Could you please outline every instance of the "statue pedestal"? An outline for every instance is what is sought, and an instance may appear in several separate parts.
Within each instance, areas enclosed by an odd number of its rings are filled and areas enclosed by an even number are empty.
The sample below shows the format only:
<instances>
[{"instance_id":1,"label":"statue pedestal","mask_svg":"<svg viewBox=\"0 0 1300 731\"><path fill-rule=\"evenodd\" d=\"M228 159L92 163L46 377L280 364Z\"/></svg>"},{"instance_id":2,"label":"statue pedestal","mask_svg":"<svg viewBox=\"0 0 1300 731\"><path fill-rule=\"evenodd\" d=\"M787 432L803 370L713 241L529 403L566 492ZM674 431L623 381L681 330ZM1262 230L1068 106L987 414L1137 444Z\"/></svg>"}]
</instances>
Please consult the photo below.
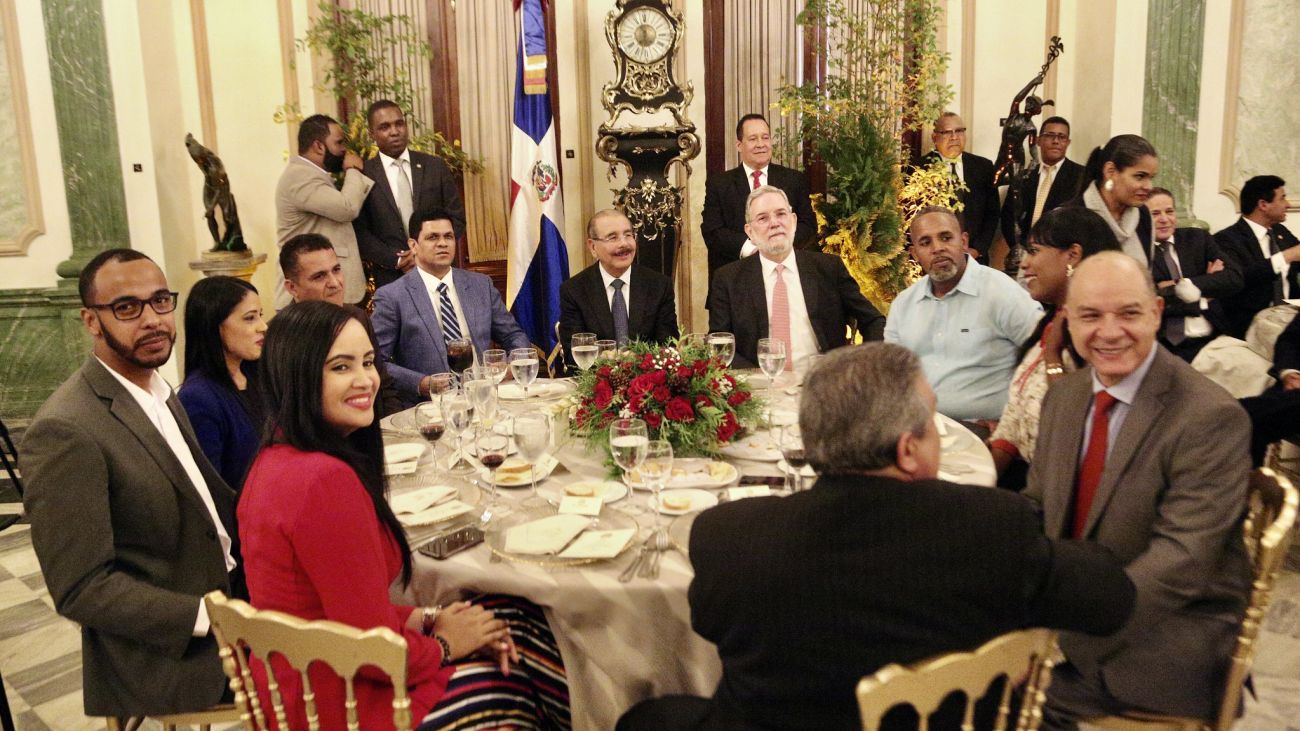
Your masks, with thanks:
<instances>
[{"instance_id":1,"label":"statue pedestal","mask_svg":"<svg viewBox=\"0 0 1300 731\"><path fill-rule=\"evenodd\" d=\"M266 261L266 254L259 254L255 255L250 251L240 252L206 251L201 254L201 260L188 263L191 269L200 271L207 277L223 275L236 277L245 281L250 281L252 275L259 266Z\"/></svg>"}]
</instances>

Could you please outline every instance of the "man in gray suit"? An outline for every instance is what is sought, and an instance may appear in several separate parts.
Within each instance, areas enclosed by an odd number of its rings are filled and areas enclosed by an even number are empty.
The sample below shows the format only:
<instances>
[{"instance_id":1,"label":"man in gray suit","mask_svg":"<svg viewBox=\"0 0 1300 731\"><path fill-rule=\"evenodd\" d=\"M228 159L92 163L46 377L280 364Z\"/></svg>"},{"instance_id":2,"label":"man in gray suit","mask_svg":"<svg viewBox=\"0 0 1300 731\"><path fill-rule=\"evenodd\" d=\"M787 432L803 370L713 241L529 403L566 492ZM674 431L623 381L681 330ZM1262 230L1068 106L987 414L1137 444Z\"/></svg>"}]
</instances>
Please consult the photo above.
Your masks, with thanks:
<instances>
[{"instance_id":1,"label":"man in gray suit","mask_svg":"<svg viewBox=\"0 0 1300 731\"><path fill-rule=\"evenodd\" d=\"M175 337L174 311L177 298L157 265L138 251L114 248L91 259L80 276L81 318L93 339L93 356L43 404L25 435L22 447L26 510L31 520L33 545L57 612L81 625L84 701L86 715L123 717L200 710L221 701L226 683L201 596L215 588L230 593L236 560L234 517L235 495L203 455L182 406L156 369L169 359Z\"/></svg>"},{"instance_id":2,"label":"man in gray suit","mask_svg":"<svg viewBox=\"0 0 1300 731\"><path fill-rule=\"evenodd\" d=\"M418 212L411 219L409 245L415 256L416 267L394 282L376 291L371 319L382 355L404 403L409 407L429 394L428 375L449 371L446 341L463 336L470 339L476 355L491 347L493 340L506 350L530 347L530 341L505 306L500 294L486 275L452 267L456 251L456 236L450 214L444 210Z\"/></svg>"},{"instance_id":3,"label":"man in gray suit","mask_svg":"<svg viewBox=\"0 0 1300 731\"><path fill-rule=\"evenodd\" d=\"M1220 697L1224 675L1249 590L1250 570L1241 535L1241 520L1245 511L1250 427L1245 413L1229 394L1155 343L1163 308L1148 271L1125 254L1105 252L1086 259L1073 273L1066 304L1072 343L1090 365L1053 384L1043 403L1037 455L1031 467L1026 494L1041 502L1047 536L1093 539L1119 556L1138 591L1136 609L1126 627L1108 639L1063 632L1060 643L1068 662L1058 665L1049 691L1045 728L1068 728L1081 720L1133 710L1209 719Z\"/></svg>"},{"instance_id":4,"label":"man in gray suit","mask_svg":"<svg viewBox=\"0 0 1300 731\"><path fill-rule=\"evenodd\" d=\"M302 120L298 134L299 155L290 160L276 186L277 246L282 246L295 235L307 233L323 234L332 243L341 263L345 287L344 302L358 304L365 296L366 285L364 271L352 222L358 215L374 183L362 173L362 160L345 147L341 125L328 116L317 114ZM285 289L282 271L276 287L275 308L280 310L293 300ZM336 188L331 174L344 173L342 189Z\"/></svg>"}]
</instances>

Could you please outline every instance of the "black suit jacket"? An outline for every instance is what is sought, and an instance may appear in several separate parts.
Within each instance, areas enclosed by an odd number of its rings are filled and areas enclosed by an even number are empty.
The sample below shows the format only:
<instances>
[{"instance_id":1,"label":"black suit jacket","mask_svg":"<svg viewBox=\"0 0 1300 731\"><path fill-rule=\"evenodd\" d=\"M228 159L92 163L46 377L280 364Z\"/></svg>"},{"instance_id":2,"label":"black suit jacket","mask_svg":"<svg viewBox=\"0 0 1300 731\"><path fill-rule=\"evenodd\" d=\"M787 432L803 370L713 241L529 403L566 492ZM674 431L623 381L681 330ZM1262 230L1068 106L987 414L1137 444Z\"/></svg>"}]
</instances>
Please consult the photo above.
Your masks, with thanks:
<instances>
[{"instance_id":1,"label":"black suit jacket","mask_svg":"<svg viewBox=\"0 0 1300 731\"><path fill-rule=\"evenodd\" d=\"M1043 209L1044 213L1062 205L1080 194L1084 183L1084 167L1065 157L1061 162L1048 193ZM1020 223L1022 238L1026 237L1031 226L1031 221L1040 181L1040 170L1035 168L1023 182L1020 191L1023 209ZM1003 236L1008 243L1023 244L1023 240L1016 240L1013 223L1013 207L1008 200L1001 209L1000 217Z\"/></svg>"},{"instance_id":2,"label":"black suit jacket","mask_svg":"<svg viewBox=\"0 0 1300 731\"><path fill-rule=\"evenodd\" d=\"M861 293L860 288L838 257L826 253L795 250L795 255L805 303L820 352L846 345L846 325L855 321L864 340L882 340L885 318ZM733 367L757 367L757 340L769 336L768 310L759 253L720 268L710 292L708 306L710 331L732 332L735 336L736 348Z\"/></svg>"},{"instance_id":3,"label":"black suit jacket","mask_svg":"<svg viewBox=\"0 0 1300 731\"><path fill-rule=\"evenodd\" d=\"M1181 275L1190 279L1210 302L1208 310L1202 310L1199 302L1184 302L1176 296L1171 287L1160 290L1165 303L1163 318L1205 316L1218 334L1226 331L1228 324L1220 299L1237 294L1242 288L1242 275L1235 262L1224 254L1212 236L1206 231L1196 228L1178 228L1174 234L1174 244ZM1174 279L1164 259L1154 250L1149 253L1153 278L1157 283ZM1205 273L1209 263L1217 259L1224 262L1224 271L1212 274Z\"/></svg>"},{"instance_id":4,"label":"black suit jacket","mask_svg":"<svg viewBox=\"0 0 1300 731\"><path fill-rule=\"evenodd\" d=\"M739 259L744 242L749 238L745 231L745 204L752 187L752 181L746 178L743 164L717 175L710 175L706 181L706 191L702 217L701 231L708 253L709 280L711 284L716 269ZM808 249L817 239L816 220L811 206L808 182L803 172L771 163L768 170L768 182L786 193L797 219L795 247Z\"/></svg>"},{"instance_id":5,"label":"black suit jacket","mask_svg":"<svg viewBox=\"0 0 1300 731\"><path fill-rule=\"evenodd\" d=\"M737 727L796 729L861 729L854 693L856 682L889 663L909 663L940 653L970 649L996 636L1022 627L1039 626L1103 633L1117 631L1130 614L1135 591L1117 560L1105 549L1089 543L1046 539L1033 504L1015 493L934 481L906 482L875 476L822 476L813 489L787 497L763 497L727 503L700 514L691 529L689 555L696 572L688 593L694 631L717 645L724 673L713 699L722 717L744 719Z\"/></svg>"},{"instance_id":6,"label":"black suit jacket","mask_svg":"<svg viewBox=\"0 0 1300 731\"><path fill-rule=\"evenodd\" d=\"M988 263L988 252L999 224L1000 212L1000 201L994 182L994 165L989 159L963 151L962 158L963 178L968 190L961 192L959 198L963 205L961 218L969 238L969 245L978 251L980 262ZM941 158L936 151L932 151L923 158L927 165Z\"/></svg>"},{"instance_id":7,"label":"black suit jacket","mask_svg":"<svg viewBox=\"0 0 1300 731\"><path fill-rule=\"evenodd\" d=\"M402 220L380 156L376 155L364 163L363 173L375 183L353 225L362 259L368 264L378 288L399 278L403 272L396 267L397 254L409 248L408 222ZM418 212L440 208L450 213L457 238L465 234L466 222L464 209L454 176L448 166L438 157L410 150L413 205L412 210Z\"/></svg>"},{"instance_id":8,"label":"black suit jacket","mask_svg":"<svg viewBox=\"0 0 1300 731\"><path fill-rule=\"evenodd\" d=\"M624 293L627 300L629 337L646 342L663 343L679 335L672 280L665 275L646 267L635 265L631 269L631 287ZM560 341L564 348L566 364L574 364L569 346L573 334L577 332L593 332L601 339L614 339L614 323L599 266L597 262L560 284Z\"/></svg>"},{"instance_id":9,"label":"black suit jacket","mask_svg":"<svg viewBox=\"0 0 1300 731\"><path fill-rule=\"evenodd\" d=\"M1214 234L1214 238L1224 254L1234 262L1243 275L1243 286L1237 294L1224 298L1223 303L1229 325L1228 334L1243 339L1255 315L1272 304L1274 293L1273 286L1277 276L1269 259L1265 257L1252 229L1244 219L1239 218L1234 224ZM1285 226L1278 224L1271 229L1279 250L1287 249L1300 243ZM1300 268L1293 264L1287 273L1293 296L1300 296Z\"/></svg>"}]
</instances>

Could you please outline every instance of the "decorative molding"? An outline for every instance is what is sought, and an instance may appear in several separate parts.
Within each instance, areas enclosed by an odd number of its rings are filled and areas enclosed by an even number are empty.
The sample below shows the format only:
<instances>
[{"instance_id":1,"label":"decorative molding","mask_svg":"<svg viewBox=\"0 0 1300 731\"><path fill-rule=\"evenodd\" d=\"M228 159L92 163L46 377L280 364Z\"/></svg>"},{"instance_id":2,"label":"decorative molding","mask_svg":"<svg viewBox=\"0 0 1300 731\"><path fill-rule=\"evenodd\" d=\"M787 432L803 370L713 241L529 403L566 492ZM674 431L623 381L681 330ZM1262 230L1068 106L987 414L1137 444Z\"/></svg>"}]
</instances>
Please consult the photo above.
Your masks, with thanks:
<instances>
[{"instance_id":1,"label":"decorative molding","mask_svg":"<svg viewBox=\"0 0 1300 731\"><path fill-rule=\"evenodd\" d=\"M190 0L190 12L194 49L196 77L202 138L203 144L215 153L219 151L218 144L209 48L204 0Z\"/></svg>"},{"instance_id":2,"label":"decorative molding","mask_svg":"<svg viewBox=\"0 0 1300 731\"><path fill-rule=\"evenodd\" d=\"M25 256L32 241L44 233L44 223L30 121L30 109L27 102L26 87L16 13L14 3L0 3L0 34L5 46L16 138L22 172L22 183L25 190L25 203L27 218L25 225L17 231L12 239L0 239L0 256Z\"/></svg>"},{"instance_id":3,"label":"decorative molding","mask_svg":"<svg viewBox=\"0 0 1300 731\"><path fill-rule=\"evenodd\" d=\"M1045 51L1051 47L1051 38L1060 36L1060 25L1061 7L1060 0L1047 0L1044 45ZM1054 64L1048 71L1043 87L1042 99L1055 101L1057 94L1058 64ZM1050 104L1055 112L1056 103Z\"/></svg>"},{"instance_id":4,"label":"decorative molding","mask_svg":"<svg viewBox=\"0 0 1300 731\"><path fill-rule=\"evenodd\" d=\"M592 89L590 33L582 32L574 34L575 75L577 89L581 90L576 107L580 139L596 132L591 106L587 98L587 92ZM579 171L578 179L579 187L578 202L581 208L581 219L584 233L579 247L584 268L594 261L589 247L585 245L585 225L595 213L594 162L591 157L591 149L584 145L575 145L574 149ZM587 0L573 0L573 28L586 28L589 9ZM566 208L570 205L571 198L566 196Z\"/></svg>"},{"instance_id":5,"label":"decorative molding","mask_svg":"<svg viewBox=\"0 0 1300 731\"><path fill-rule=\"evenodd\" d=\"M960 49L962 58L961 69L961 117L969 125L974 116L975 62L975 47L976 43L975 26L976 13L975 0L962 0L961 26L962 36Z\"/></svg>"},{"instance_id":6,"label":"decorative molding","mask_svg":"<svg viewBox=\"0 0 1300 731\"><path fill-rule=\"evenodd\" d=\"M300 97L296 66L296 49L294 36L292 0L277 0L277 14L281 60L281 68L283 83L285 104L290 108L300 108ZM290 154L295 154L297 150L297 122L289 122L285 124ZM205 0L191 0L200 4ZM309 2L309 8L315 5Z\"/></svg>"},{"instance_id":7,"label":"decorative molding","mask_svg":"<svg viewBox=\"0 0 1300 731\"><path fill-rule=\"evenodd\" d=\"M1232 201L1234 210L1239 209L1240 197L1240 188L1232 182L1232 171L1235 157L1236 133L1240 76L1241 51L1245 9L1243 0L1232 0L1229 30L1223 130L1222 134L1219 183L1220 193Z\"/></svg>"}]
</instances>

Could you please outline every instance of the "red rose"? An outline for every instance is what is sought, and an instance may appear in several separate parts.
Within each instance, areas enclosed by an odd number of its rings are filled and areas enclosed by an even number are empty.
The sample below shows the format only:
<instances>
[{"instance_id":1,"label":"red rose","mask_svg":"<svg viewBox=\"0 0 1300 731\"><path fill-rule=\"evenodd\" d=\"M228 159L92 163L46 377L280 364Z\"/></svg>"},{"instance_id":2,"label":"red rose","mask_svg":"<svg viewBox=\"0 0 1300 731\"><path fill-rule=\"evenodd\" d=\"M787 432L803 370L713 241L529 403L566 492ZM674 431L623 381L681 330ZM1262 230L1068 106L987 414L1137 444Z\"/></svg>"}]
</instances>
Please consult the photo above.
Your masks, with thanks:
<instances>
[{"instance_id":1,"label":"red rose","mask_svg":"<svg viewBox=\"0 0 1300 731\"><path fill-rule=\"evenodd\" d=\"M654 399L661 403L667 402L671 396L671 389L666 385L660 385L655 387L652 393Z\"/></svg>"},{"instance_id":2,"label":"red rose","mask_svg":"<svg viewBox=\"0 0 1300 731\"><path fill-rule=\"evenodd\" d=\"M647 424L652 429L658 429L662 423L663 416L655 412L648 412L643 415L643 418Z\"/></svg>"},{"instance_id":3,"label":"red rose","mask_svg":"<svg viewBox=\"0 0 1300 731\"><path fill-rule=\"evenodd\" d=\"M595 405L597 409L604 409L609 406L613 398L613 390L609 382L602 379L597 382L594 388L594 395Z\"/></svg>"},{"instance_id":4,"label":"red rose","mask_svg":"<svg viewBox=\"0 0 1300 731\"><path fill-rule=\"evenodd\" d=\"M709 366L709 361L705 359L697 359L694 363L694 371L695 375L703 375L707 370Z\"/></svg>"},{"instance_id":5,"label":"red rose","mask_svg":"<svg viewBox=\"0 0 1300 731\"><path fill-rule=\"evenodd\" d=\"M751 395L747 392L736 390L734 390L727 399L729 406L736 407L744 403L750 399Z\"/></svg>"},{"instance_id":6,"label":"red rose","mask_svg":"<svg viewBox=\"0 0 1300 731\"><path fill-rule=\"evenodd\" d=\"M675 372L675 377L680 381L684 382L689 380L694 373L693 369L689 366L682 365L678 367Z\"/></svg>"},{"instance_id":7,"label":"red rose","mask_svg":"<svg viewBox=\"0 0 1300 731\"><path fill-rule=\"evenodd\" d=\"M689 422L694 420L694 410L688 400L683 397L676 397L669 400L664 409L665 415L669 420L683 422Z\"/></svg>"},{"instance_id":8,"label":"red rose","mask_svg":"<svg viewBox=\"0 0 1300 731\"><path fill-rule=\"evenodd\" d=\"M597 371L598 377L605 379L609 378L612 374L612 370L610 366L601 366Z\"/></svg>"},{"instance_id":9,"label":"red rose","mask_svg":"<svg viewBox=\"0 0 1300 731\"><path fill-rule=\"evenodd\" d=\"M733 413L727 412L723 416L717 430L717 436L720 443L728 443L738 430L738 424Z\"/></svg>"},{"instance_id":10,"label":"red rose","mask_svg":"<svg viewBox=\"0 0 1300 731\"><path fill-rule=\"evenodd\" d=\"M650 377L651 383L656 386L660 386L666 384L667 380L667 375L665 371L661 370L657 370L648 374Z\"/></svg>"},{"instance_id":11,"label":"red rose","mask_svg":"<svg viewBox=\"0 0 1300 731\"><path fill-rule=\"evenodd\" d=\"M634 412L638 412L642 409L643 403L643 395L637 395L635 396L631 396L628 401L628 408Z\"/></svg>"},{"instance_id":12,"label":"red rose","mask_svg":"<svg viewBox=\"0 0 1300 731\"><path fill-rule=\"evenodd\" d=\"M707 406L711 405L710 399L704 394L697 394L694 398L695 404L699 406Z\"/></svg>"},{"instance_id":13,"label":"red rose","mask_svg":"<svg viewBox=\"0 0 1300 731\"><path fill-rule=\"evenodd\" d=\"M635 397L638 398L642 397L650 391L652 387L651 379L649 378L649 374L642 374L632 379L628 387L627 392L630 399Z\"/></svg>"},{"instance_id":14,"label":"red rose","mask_svg":"<svg viewBox=\"0 0 1300 731\"><path fill-rule=\"evenodd\" d=\"M640 369L649 371L653 366L654 362L653 355L647 352L643 357L640 364Z\"/></svg>"},{"instance_id":15,"label":"red rose","mask_svg":"<svg viewBox=\"0 0 1300 731\"><path fill-rule=\"evenodd\" d=\"M577 425L581 427L587 419L590 413L584 408L579 408L575 413L574 418Z\"/></svg>"}]
</instances>

